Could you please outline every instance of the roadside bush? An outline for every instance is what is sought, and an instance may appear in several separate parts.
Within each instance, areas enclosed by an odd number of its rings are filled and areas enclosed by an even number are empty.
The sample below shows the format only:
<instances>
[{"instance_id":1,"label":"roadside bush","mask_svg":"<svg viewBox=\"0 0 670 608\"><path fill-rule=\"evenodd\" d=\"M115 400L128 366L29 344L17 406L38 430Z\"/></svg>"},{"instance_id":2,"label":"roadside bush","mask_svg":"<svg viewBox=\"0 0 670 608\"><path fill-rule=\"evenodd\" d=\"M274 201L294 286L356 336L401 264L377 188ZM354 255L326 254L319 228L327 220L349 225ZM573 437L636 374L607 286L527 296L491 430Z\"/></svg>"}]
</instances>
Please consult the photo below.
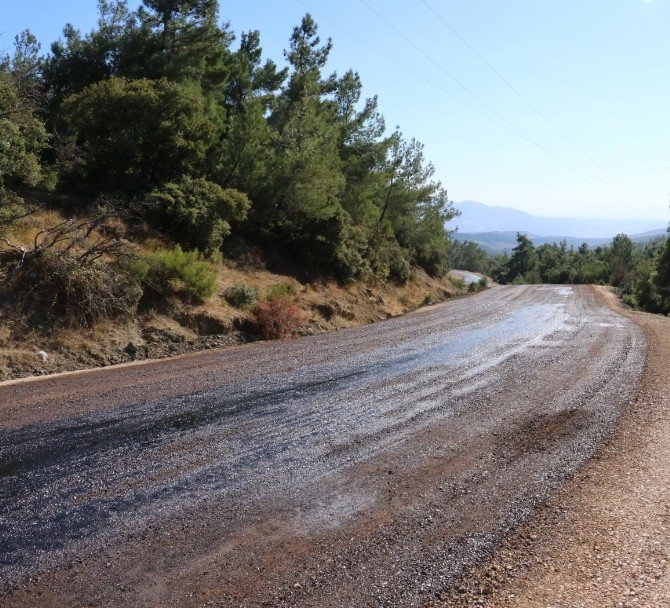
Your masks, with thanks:
<instances>
[{"instance_id":1,"label":"roadside bush","mask_svg":"<svg viewBox=\"0 0 670 608\"><path fill-rule=\"evenodd\" d=\"M344 210L340 209L325 217L311 217L307 215L298 215L290 220L282 223L278 232L279 239L297 253L309 268L314 271L331 273L339 282L348 283L369 277L372 273L369 263L365 255L368 245L366 233L359 227L353 225L351 219Z\"/></svg>"},{"instance_id":2,"label":"roadside bush","mask_svg":"<svg viewBox=\"0 0 670 608\"><path fill-rule=\"evenodd\" d=\"M366 256L369 260L372 275L376 278L384 280L389 279L399 284L404 284L412 277L412 266L410 262L410 253L399 245L393 235L391 226L383 222L371 236L369 240L369 246Z\"/></svg>"},{"instance_id":3,"label":"roadside bush","mask_svg":"<svg viewBox=\"0 0 670 608\"><path fill-rule=\"evenodd\" d=\"M635 309L639 307L639 303L637 298L635 294L631 293L625 293L621 294L621 298L624 303L631 308Z\"/></svg>"},{"instance_id":4,"label":"roadside bush","mask_svg":"<svg viewBox=\"0 0 670 608\"><path fill-rule=\"evenodd\" d=\"M259 293L256 288L245 284L240 284L228 287L224 293L224 299L231 305L239 309L250 308L256 305L259 298Z\"/></svg>"},{"instance_id":5,"label":"roadside bush","mask_svg":"<svg viewBox=\"0 0 670 608\"><path fill-rule=\"evenodd\" d=\"M157 291L170 289L198 301L202 301L213 295L216 291L218 270L215 264L203 258L202 254L196 251L184 251L178 244L172 249L162 249L151 254L147 259L150 265L147 274L146 282Z\"/></svg>"},{"instance_id":6,"label":"roadside bush","mask_svg":"<svg viewBox=\"0 0 670 608\"><path fill-rule=\"evenodd\" d=\"M262 338L270 340L282 339L293 336L307 321L306 315L293 303L283 297L275 297L259 304L255 312L255 324L258 332Z\"/></svg>"},{"instance_id":7,"label":"roadside bush","mask_svg":"<svg viewBox=\"0 0 670 608\"><path fill-rule=\"evenodd\" d=\"M31 317L32 323L49 322L63 322L67 325L89 327L96 322L130 315L134 313L142 293L139 282L130 275L122 271L117 265L98 261L86 263L79 256L63 251L48 251L28 259L9 272L9 279L4 288L5 293L17 302L20 309Z\"/></svg>"},{"instance_id":8,"label":"roadside bush","mask_svg":"<svg viewBox=\"0 0 670 608\"><path fill-rule=\"evenodd\" d=\"M488 285L488 281L485 277L481 277L478 281L470 283L468 286L468 292L477 292L486 289Z\"/></svg>"},{"instance_id":9,"label":"roadside bush","mask_svg":"<svg viewBox=\"0 0 670 608\"><path fill-rule=\"evenodd\" d=\"M453 275L449 275L448 277L449 281L452 285L453 286L458 289L463 289L465 288L465 284L464 280L460 278Z\"/></svg>"},{"instance_id":10,"label":"roadside bush","mask_svg":"<svg viewBox=\"0 0 670 608\"><path fill-rule=\"evenodd\" d=\"M425 293L424 297L421 303L421 306L427 306L432 304L436 301L434 296L432 293L428 292L426 293Z\"/></svg>"},{"instance_id":11,"label":"roadside bush","mask_svg":"<svg viewBox=\"0 0 670 608\"><path fill-rule=\"evenodd\" d=\"M389 278L399 284L405 284L412 277L412 268L411 264L402 248L400 246L391 248L388 253L388 260Z\"/></svg>"}]
</instances>

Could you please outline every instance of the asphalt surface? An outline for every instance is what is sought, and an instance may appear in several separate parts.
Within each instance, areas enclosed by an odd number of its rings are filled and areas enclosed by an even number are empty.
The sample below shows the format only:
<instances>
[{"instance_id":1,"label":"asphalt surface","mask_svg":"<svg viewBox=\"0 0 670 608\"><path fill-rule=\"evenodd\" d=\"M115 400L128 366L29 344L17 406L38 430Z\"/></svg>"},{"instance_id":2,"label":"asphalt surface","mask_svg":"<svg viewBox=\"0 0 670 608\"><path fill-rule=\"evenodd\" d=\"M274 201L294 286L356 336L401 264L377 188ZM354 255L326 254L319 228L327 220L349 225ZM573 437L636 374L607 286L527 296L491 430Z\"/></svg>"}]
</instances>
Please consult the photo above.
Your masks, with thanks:
<instances>
[{"instance_id":1,"label":"asphalt surface","mask_svg":"<svg viewBox=\"0 0 670 608\"><path fill-rule=\"evenodd\" d=\"M458 270L451 270L449 274L458 278L464 281L468 285L473 283L477 283L483 276L473 272Z\"/></svg>"},{"instance_id":2,"label":"asphalt surface","mask_svg":"<svg viewBox=\"0 0 670 608\"><path fill-rule=\"evenodd\" d=\"M0 385L0 560L1 606L396 606L429 604L443 593L465 568L485 555L505 532L526 518L548 493L587 459L636 392L643 364L644 337L634 324L603 305L590 287L509 286L370 326L279 343L265 343L142 365Z\"/></svg>"}]
</instances>

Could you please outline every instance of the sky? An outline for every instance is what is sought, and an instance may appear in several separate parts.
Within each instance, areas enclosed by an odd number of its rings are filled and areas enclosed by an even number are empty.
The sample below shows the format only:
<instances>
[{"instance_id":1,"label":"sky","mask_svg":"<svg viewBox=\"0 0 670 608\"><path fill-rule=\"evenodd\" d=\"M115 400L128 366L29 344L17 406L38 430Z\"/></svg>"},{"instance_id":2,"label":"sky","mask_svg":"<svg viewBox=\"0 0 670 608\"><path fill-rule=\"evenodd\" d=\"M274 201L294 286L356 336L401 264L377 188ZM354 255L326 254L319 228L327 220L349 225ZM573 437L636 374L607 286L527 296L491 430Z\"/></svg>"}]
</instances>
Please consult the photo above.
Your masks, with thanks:
<instances>
[{"instance_id":1,"label":"sky","mask_svg":"<svg viewBox=\"0 0 670 608\"><path fill-rule=\"evenodd\" d=\"M334 40L329 69L340 74L351 68L360 73L366 97L376 95L389 130L399 125L406 137L415 137L425 145L425 153L453 201L474 200L493 205L507 205L541 216L653 218L667 222L670 218L670 59L670 0L252 0L233 2L221 0L221 17L237 33L258 28L265 56L281 63L293 27L307 11L315 17L322 37ZM96 0L0 0L0 48L10 49L14 35L27 27L37 36L46 51L68 21L86 33L96 24Z\"/></svg>"}]
</instances>

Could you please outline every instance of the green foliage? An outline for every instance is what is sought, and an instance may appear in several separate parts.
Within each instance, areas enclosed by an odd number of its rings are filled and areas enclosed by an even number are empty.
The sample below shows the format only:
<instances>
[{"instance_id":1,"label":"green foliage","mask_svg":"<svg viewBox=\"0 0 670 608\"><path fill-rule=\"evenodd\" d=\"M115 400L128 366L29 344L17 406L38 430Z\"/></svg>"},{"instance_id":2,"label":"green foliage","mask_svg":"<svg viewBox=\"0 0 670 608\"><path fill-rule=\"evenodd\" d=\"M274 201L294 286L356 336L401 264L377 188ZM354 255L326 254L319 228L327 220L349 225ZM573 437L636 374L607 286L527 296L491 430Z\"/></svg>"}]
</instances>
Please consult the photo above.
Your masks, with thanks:
<instances>
[{"instance_id":1,"label":"green foliage","mask_svg":"<svg viewBox=\"0 0 670 608\"><path fill-rule=\"evenodd\" d=\"M206 115L202 99L184 87L164 79L155 81L143 79L131 81L121 78L112 78L92 85L67 99L62 106L63 118L75 134L82 149L84 182L90 186L106 191L136 194L163 183L178 179L183 175L198 175L204 172L206 157L215 137L215 127Z\"/></svg>"},{"instance_id":2,"label":"green foliage","mask_svg":"<svg viewBox=\"0 0 670 608\"><path fill-rule=\"evenodd\" d=\"M426 292L424 296L420 305L421 306L427 306L432 304L436 301L434 296L431 292Z\"/></svg>"},{"instance_id":3,"label":"green foliage","mask_svg":"<svg viewBox=\"0 0 670 608\"><path fill-rule=\"evenodd\" d=\"M491 272L492 260L492 256L490 256L480 247L476 243L468 241L455 241L451 242L450 255L450 263L451 267L456 269L489 274Z\"/></svg>"},{"instance_id":4,"label":"green foliage","mask_svg":"<svg viewBox=\"0 0 670 608\"><path fill-rule=\"evenodd\" d=\"M20 97L15 77L9 70L0 66L0 197L6 187L14 184L32 187L48 185L47 175L41 163L41 154L47 146L49 138L44 126L31 109L28 103Z\"/></svg>"},{"instance_id":5,"label":"green foliage","mask_svg":"<svg viewBox=\"0 0 670 608\"><path fill-rule=\"evenodd\" d=\"M607 257L607 261L609 266L609 274L610 282L616 286L621 286L628 280L634 264L633 255L635 247L630 238L624 234L619 234L614 237Z\"/></svg>"},{"instance_id":6,"label":"green foliage","mask_svg":"<svg viewBox=\"0 0 670 608\"><path fill-rule=\"evenodd\" d=\"M395 243L395 241L391 241L386 248L381 251L382 258L388 269L388 277L399 284L405 284L412 276L412 267L406 251ZM386 277L385 275L378 272L378 276Z\"/></svg>"},{"instance_id":7,"label":"green foliage","mask_svg":"<svg viewBox=\"0 0 670 608\"><path fill-rule=\"evenodd\" d=\"M245 218L250 205L247 196L233 189L225 189L218 185L201 178L184 177L180 182L166 184L153 190L147 197L147 201L168 235L189 249L198 249L207 253L220 249L224 239L231 233L231 222L240 222Z\"/></svg>"},{"instance_id":8,"label":"green foliage","mask_svg":"<svg viewBox=\"0 0 670 608\"><path fill-rule=\"evenodd\" d=\"M387 156L383 167L387 182L379 202L380 212L378 222L388 221L400 246L411 252L411 261L420 265L431 275L442 276L447 270L450 238L445 228L446 222L459 215L448 200L446 192L440 183L433 180L435 170L433 165L425 161L422 144L415 140L405 141L397 130L390 138Z\"/></svg>"},{"instance_id":9,"label":"green foliage","mask_svg":"<svg viewBox=\"0 0 670 608\"><path fill-rule=\"evenodd\" d=\"M518 237L519 244L509 259L489 260L492 275L501 283L525 284L529 283L584 284L610 284L619 288L623 301L631 307L667 314L670 308L670 239L654 241L639 247L625 234L619 234L613 238L611 246L592 249L585 243L576 249L567 247L566 241L559 244L544 244L536 248L523 234ZM526 269L521 273L514 271L519 268Z\"/></svg>"},{"instance_id":10,"label":"green foliage","mask_svg":"<svg viewBox=\"0 0 670 608\"><path fill-rule=\"evenodd\" d=\"M349 217L343 209L333 211L333 215L316 218L307 214L296 215L290 220L286 219L277 229L277 234L283 236L283 241L291 245L292 249L298 252L306 266L316 272L330 272L341 282L349 282L370 276L371 270L367 255L368 243L363 230L353 225Z\"/></svg>"},{"instance_id":11,"label":"green foliage","mask_svg":"<svg viewBox=\"0 0 670 608\"><path fill-rule=\"evenodd\" d=\"M512 254L507 263L504 271L504 275L507 281L521 283L532 282L540 282L534 278L537 276L536 269L538 261L534 245L530 239L523 233L517 233L517 246L512 250Z\"/></svg>"},{"instance_id":12,"label":"green foliage","mask_svg":"<svg viewBox=\"0 0 670 608\"><path fill-rule=\"evenodd\" d=\"M224 298L230 305L241 309L252 308L257 304L259 297L259 292L255 287L243 284L228 287L224 293Z\"/></svg>"},{"instance_id":13,"label":"green foliage","mask_svg":"<svg viewBox=\"0 0 670 608\"><path fill-rule=\"evenodd\" d=\"M172 249L161 249L149 256L149 262L153 263L148 275L148 280L151 286L168 286L174 291L198 301L203 301L211 296L216 292L217 284L218 269L216 265L204 259L198 251L184 251L178 244Z\"/></svg>"},{"instance_id":14,"label":"green foliage","mask_svg":"<svg viewBox=\"0 0 670 608\"><path fill-rule=\"evenodd\" d=\"M39 101L24 117L35 129L18 128L24 144L0 147L0 179L10 179L3 151L13 153L11 178L35 185L44 172L38 167L49 136L29 119L38 107L51 135L49 156L62 173L61 188L94 194L115 193L122 197L137 219L148 222L183 247L213 254L230 233L249 242L290 251L301 270L317 277L333 277L344 283L367 278L390 279L404 284L417 264L436 277L447 271L451 240L444 224L457 214L418 141L405 138L398 129L388 134L375 96L365 99L359 74L350 69L339 77L327 68L333 42L321 40L315 21L308 13L290 35L284 70L263 56L259 32L242 33L237 50L230 47L234 38L228 24L220 25L218 0L145 0L133 11L125 0L101 0L98 25L86 35L67 25L48 55L40 59L36 40L26 31L20 38L10 72L19 92L35 93Z\"/></svg>"},{"instance_id":15,"label":"green foliage","mask_svg":"<svg viewBox=\"0 0 670 608\"><path fill-rule=\"evenodd\" d=\"M651 292L656 292L658 295L657 299L659 309L667 313L670 312L670 237L668 237L661 249L656 267L656 271L652 278L649 288Z\"/></svg>"},{"instance_id":16,"label":"green foliage","mask_svg":"<svg viewBox=\"0 0 670 608\"><path fill-rule=\"evenodd\" d=\"M449 282L456 288L461 290L465 288L465 281L459 277L453 275L449 275L448 278Z\"/></svg>"}]
</instances>

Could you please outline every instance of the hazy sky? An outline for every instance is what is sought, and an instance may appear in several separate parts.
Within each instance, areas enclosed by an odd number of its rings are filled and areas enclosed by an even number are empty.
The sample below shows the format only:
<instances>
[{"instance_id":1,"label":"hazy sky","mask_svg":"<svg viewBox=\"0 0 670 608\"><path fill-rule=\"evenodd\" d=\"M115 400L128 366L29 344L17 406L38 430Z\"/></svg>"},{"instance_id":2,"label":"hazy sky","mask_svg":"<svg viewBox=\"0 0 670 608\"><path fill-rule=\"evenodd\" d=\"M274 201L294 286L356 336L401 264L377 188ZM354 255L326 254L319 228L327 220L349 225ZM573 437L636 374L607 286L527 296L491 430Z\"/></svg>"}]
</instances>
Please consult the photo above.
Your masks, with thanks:
<instances>
[{"instance_id":1,"label":"hazy sky","mask_svg":"<svg viewBox=\"0 0 670 608\"><path fill-rule=\"evenodd\" d=\"M265 54L280 62L292 29L307 10L315 16L323 38L333 37L332 69L340 73L351 67L360 73L367 96L377 95L389 129L398 123L405 134L422 141L452 199L510 205L540 215L651 217L667 220L670 183L670 0L284 0L221 2L221 16L237 32L259 28ZM28 26L47 48L68 21L86 32L96 23L96 0L0 0L0 46L9 48L14 34Z\"/></svg>"}]
</instances>

